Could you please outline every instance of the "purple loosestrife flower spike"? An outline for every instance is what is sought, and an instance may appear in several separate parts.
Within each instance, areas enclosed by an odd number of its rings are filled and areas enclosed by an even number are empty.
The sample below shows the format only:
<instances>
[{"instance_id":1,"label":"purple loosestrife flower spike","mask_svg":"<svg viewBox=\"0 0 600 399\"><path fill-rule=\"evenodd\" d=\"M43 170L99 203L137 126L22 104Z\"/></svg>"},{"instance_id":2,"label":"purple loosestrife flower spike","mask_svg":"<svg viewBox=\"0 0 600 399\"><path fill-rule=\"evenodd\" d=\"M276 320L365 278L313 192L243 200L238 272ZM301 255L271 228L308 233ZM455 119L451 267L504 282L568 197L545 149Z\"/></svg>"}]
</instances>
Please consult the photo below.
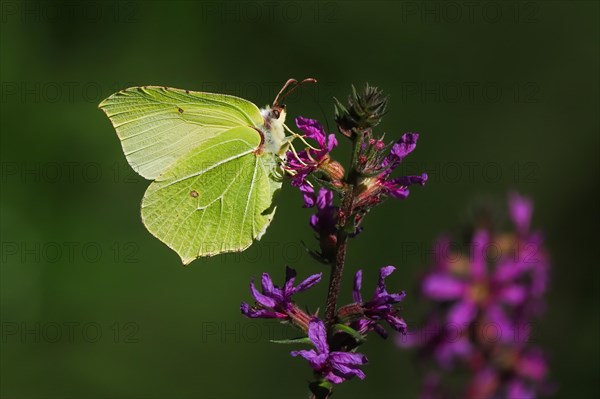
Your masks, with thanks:
<instances>
[{"instance_id":1,"label":"purple loosestrife flower spike","mask_svg":"<svg viewBox=\"0 0 600 399\"><path fill-rule=\"evenodd\" d=\"M456 360L469 367L472 378L468 385L459 396L470 399L517 398L535 398L538 394L552 390L546 380L548 366L540 351L529 346L531 316L539 314L546 285L549 264L539 233L531 234L529 230L534 202L513 192L508 199L509 215L517 232L503 233L492 225L486 225L474 231L469 256L451 251L448 236L441 239L434 265L422 280L422 293L436 304L426 322L426 326L419 335L420 339L398 341L400 346L420 346L422 357L434 357L443 369L457 364ZM424 334L433 327L438 327L429 337ZM492 340L489 336L492 327L496 335Z\"/></svg>"},{"instance_id":2,"label":"purple loosestrife flower spike","mask_svg":"<svg viewBox=\"0 0 600 399\"><path fill-rule=\"evenodd\" d=\"M322 320L314 318L309 322L308 335L311 341L314 345L315 349L295 351L291 352L292 357L300 356L307 360L312 368L323 378L332 383L337 384L341 383L355 376L361 379L365 379L365 374L359 367L369 362L364 354L356 353L331 351L327 339L326 329Z\"/></svg>"},{"instance_id":3,"label":"purple loosestrife flower spike","mask_svg":"<svg viewBox=\"0 0 600 399\"><path fill-rule=\"evenodd\" d=\"M384 338L387 338L387 333L379 324L380 321L385 321L395 330L402 333L406 333L407 326L403 319L397 316L398 312L394 305L402 301L406 295L404 291L397 293L388 293L385 284L385 279L395 270L395 266L387 266L380 269L380 274L378 283L373 296L370 301L364 302L361 295L362 277L362 269L356 273L354 281L353 298L357 304L361 306L364 317L354 323L354 327L363 334L369 330L374 330Z\"/></svg>"},{"instance_id":4,"label":"purple loosestrife flower spike","mask_svg":"<svg viewBox=\"0 0 600 399\"><path fill-rule=\"evenodd\" d=\"M245 302L242 302L240 309L245 316L251 318L274 318L293 321L300 327L306 330L308 326L309 317L293 303L292 296L297 293L305 291L321 281L322 273L312 275L307 278L294 287L296 271L290 267L286 267L286 277L284 285L281 288L273 284L273 281L268 273L263 273L261 280L262 292L258 291L254 284L254 279L250 284L250 289L256 302L256 306L251 306Z\"/></svg>"}]
</instances>

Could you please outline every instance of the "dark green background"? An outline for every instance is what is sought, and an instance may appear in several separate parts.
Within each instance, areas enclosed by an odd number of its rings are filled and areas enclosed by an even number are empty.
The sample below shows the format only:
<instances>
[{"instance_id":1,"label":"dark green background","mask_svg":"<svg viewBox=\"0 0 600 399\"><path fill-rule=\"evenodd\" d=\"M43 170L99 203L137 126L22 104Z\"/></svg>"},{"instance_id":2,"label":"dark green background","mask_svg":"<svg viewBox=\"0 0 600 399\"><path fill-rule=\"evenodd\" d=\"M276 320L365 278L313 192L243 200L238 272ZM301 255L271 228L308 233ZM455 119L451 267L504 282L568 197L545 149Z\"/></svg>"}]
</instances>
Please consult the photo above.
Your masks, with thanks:
<instances>
[{"instance_id":1,"label":"dark green background","mask_svg":"<svg viewBox=\"0 0 600 399\"><path fill-rule=\"evenodd\" d=\"M96 107L100 100L123 87L152 84L236 94L264 106L288 77L315 76L321 81L289 99L290 118L300 114L332 122L332 96L345 97L351 85L370 81L391 95L390 111L379 130L392 139L409 130L422 133L417 150L407 159L409 172L429 171L431 179L425 188L415 188L407 201L389 201L368 216L365 232L351 244L343 298L349 301L350 273L364 267L367 292L373 287L379 266L394 264L400 270L388 280L391 287L407 288L406 319L413 327L419 323L414 279L427 263L428 248L437 235L461 222L472 199L490 196L503 200L507 191L514 188L536 199L535 226L544 229L552 259L552 281L546 318L535 326L536 341L548 350L557 397L591 397L598 394L598 180L599 174L598 3L593 1L475 2L203 2L181 1L65 2L2 1L1 30L1 242L1 396L8 398L304 398L310 373L305 361L289 357L289 348L271 345L267 340L293 334L275 324L249 321L239 314L240 301L249 299L248 280L266 270L281 278L287 262L304 276L322 269L300 250L300 239L314 245L299 194L286 186L277 215L265 238L246 253L196 261L185 269L175 254L145 231L139 216L139 202L148 183L130 171L110 123ZM352 381L339 387L336 398L414 398L419 382L411 361L412 354L398 349L391 343L372 338L363 349L370 359L366 382ZM326 283L299 299L314 308L323 305Z\"/></svg>"}]
</instances>

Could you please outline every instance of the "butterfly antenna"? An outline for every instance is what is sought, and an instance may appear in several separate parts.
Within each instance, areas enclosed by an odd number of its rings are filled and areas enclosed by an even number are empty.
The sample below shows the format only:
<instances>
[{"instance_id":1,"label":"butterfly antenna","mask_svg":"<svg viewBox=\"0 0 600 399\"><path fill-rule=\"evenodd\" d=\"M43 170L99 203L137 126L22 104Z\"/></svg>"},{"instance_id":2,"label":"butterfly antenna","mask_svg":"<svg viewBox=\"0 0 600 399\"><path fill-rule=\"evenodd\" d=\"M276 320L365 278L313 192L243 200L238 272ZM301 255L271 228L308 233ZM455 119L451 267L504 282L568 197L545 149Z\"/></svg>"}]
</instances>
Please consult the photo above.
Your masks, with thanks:
<instances>
[{"instance_id":1,"label":"butterfly antenna","mask_svg":"<svg viewBox=\"0 0 600 399\"><path fill-rule=\"evenodd\" d=\"M289 79L284 85L277 95L274 101L273 105L280 105L280 102L286 97L293 92L299 87L303 84L308 82L315 83L318 81L314 78L306 78L299 82L295 79ZM291 88L286 92L286 91L290 86Z\"/></svg>"},{"instance_id":2,"label":"butterfly antenna","mask_svg":"<svg viewBox=\"0 0 600 399\"><path fill-rule=\"evenodd\" d=\"M298 81L295 79L288 79L277 95L273 103L273 105L279 105L280 99L281 97L281 99L285 97L283 94L284 92L289 86L298 84Z\"/></svg>"}]
</instances>

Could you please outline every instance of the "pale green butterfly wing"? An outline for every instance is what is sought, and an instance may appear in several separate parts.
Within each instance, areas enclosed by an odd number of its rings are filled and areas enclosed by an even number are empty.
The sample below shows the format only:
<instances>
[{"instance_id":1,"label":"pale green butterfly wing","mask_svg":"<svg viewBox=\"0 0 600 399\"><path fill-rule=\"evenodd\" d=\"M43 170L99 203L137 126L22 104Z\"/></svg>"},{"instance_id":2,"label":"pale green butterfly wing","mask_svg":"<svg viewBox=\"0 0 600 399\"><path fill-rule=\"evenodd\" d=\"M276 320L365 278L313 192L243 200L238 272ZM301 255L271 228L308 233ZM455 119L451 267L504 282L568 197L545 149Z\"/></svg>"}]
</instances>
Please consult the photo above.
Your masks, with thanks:
<instances>
[{"instance_id":1,"label":"pale green butterfly wing","mask_svg":"<svg viewBox=\"0 0 600 399\"><path fill-rule=\"evenodd\" d=\"M153 182L146 191L142 203L142 220L150 232L178 253L185 265L198 257L215 255L224 252L241 251L249 247L255 239L259 239L265 231L274 215L273 196L282 184L277 178L276 159L274 154L257 150L261 143L261 137L255 129L247 127L237 127L224 132L218 136L205 141L179 159Z\"/></svg>"},{"instance_id":2,"label":"pale green butterfly wing","mask_svg":"<svg viewBox=\"0 0 600 399\"><path fill-rule=\"evenodd\" d=\"M164 87L147 86L131 88L115 93L102 102L99 106L106 114L113 124L121 141L123 150L129 163L139 174L148 179L153 180L183 155L203 142L234 127L245 126L260 127L264 121L257 106L246 100L233 96L219 94L190 91Z\"/></svg>"}]
</instances>

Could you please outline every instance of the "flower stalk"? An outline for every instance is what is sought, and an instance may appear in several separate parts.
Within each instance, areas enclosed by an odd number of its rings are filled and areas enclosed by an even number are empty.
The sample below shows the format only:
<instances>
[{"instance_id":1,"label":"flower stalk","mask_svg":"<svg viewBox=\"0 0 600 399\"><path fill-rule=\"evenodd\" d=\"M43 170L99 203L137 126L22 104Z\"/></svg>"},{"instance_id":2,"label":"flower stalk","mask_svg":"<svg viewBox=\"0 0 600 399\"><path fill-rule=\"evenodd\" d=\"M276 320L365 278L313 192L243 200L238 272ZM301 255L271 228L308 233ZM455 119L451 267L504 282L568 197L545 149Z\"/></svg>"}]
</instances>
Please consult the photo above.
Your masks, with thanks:
<instances>
[{"instance_id":1,"label":"flower stalk","mask_svg":"<svg viewBox=\"0 0 600 399\"><path fill-rule=\"evenodd\" d=\"M317 211L310 216L310 225L316 234L319 248L308 252L316 259L331 268L323 319L317 312L312 313L302 310L291 297L320 282L321 273L311 275L295 286L296 271L288 267L283 285L278 287L267 273L262 275L260 292L252 282L250 288L256 304L241 303L241 312L249 318L274 318L297 327L302 336L296 339L276 341L281 344L308 344L313 348L291 351L291 356L306 359L313 371L315 378L309 385L312 399L329 399L334 386L354 377L364 380L365 374L362 369L368 362L367 357L356 350L365 342L368 333L375 332L384 338L388 337L382 323L401 333L406 333L406 325L396 306L403 300L405 292L388 293L384 281L395 269L394 265L380 268L378 283L371 300L362 300L362 270L357 271L354 281L353 302L338 309L338 302L346 261L348 243L361 232L363 217L386 198L405 199L409 194L408 186L415 184L424 185L427 175L390 178L391 173L416 146L418 133L407 133L394 143L385 144L382 137L373 137L372 129L379 124L387 106L387 99L378 88L367 85L361 92L353 88L346 107L336 100L335 117L338 133L351 141L350 163L343 165L332 157L331 153L338 143L335 133L328 134L318 121L302 117L296 118L296 125L306 138L317 143L298 152L290 150L287 154L282 169L302 194L305 208L313 208Z\"/></svg>"},{"instance_id":2,"label":"flower stalk","mask_svg":"<svg viewBox=\"0 0 600 399\"><path fill-rule=\"evenodd\" d=\"M344 185L345 189L343 195L341 208L338 214L338 227L335 259L333 264L331 270L326 306L326 323L327 327L331 327L335 321L336 308L344 269L349 235L348 231L355 231L353 215L354 209L356 180L357 172L355 168L356 160L362 137L362 134L356 134L353 138L353 145L351 161L351 165ZM349 222L352 225L348 226Z\"/></svg>"}]
</instances>

